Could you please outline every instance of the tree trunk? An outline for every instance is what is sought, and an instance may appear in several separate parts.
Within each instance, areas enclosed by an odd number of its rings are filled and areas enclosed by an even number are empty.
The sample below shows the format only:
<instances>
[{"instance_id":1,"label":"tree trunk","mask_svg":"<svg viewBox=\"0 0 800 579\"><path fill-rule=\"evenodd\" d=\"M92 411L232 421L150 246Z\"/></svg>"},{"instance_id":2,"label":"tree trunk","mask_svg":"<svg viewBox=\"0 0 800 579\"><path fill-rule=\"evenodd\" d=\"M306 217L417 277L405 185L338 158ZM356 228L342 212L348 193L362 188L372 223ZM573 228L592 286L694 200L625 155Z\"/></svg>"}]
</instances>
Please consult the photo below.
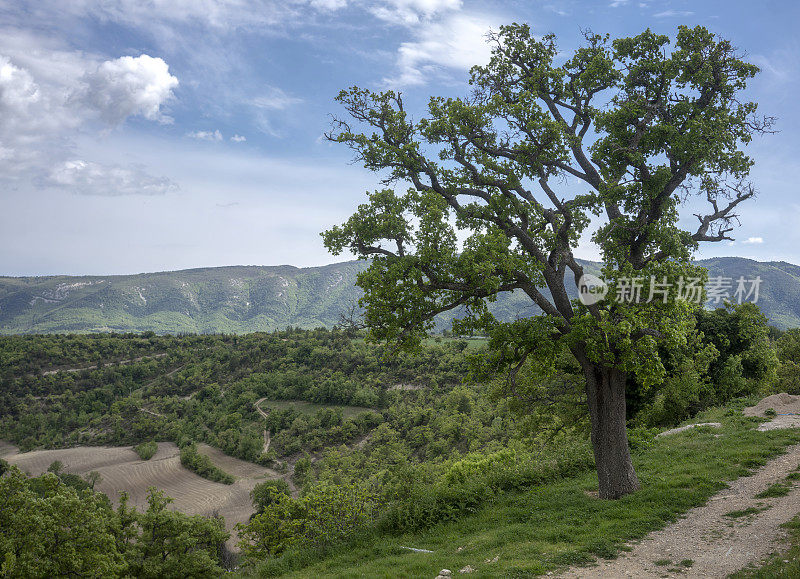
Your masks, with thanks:
<instances>
[{"instance_id":1,"label":"tree trunk","mask_svg":"<svg viewBox=\"0 0 800 579\"><path fill-rule=\"evenodd\" d=\"M583 368L586 379L586 389L591 421L591 437L599 483L599 497L605 499L616 499L639 489L639 483L632 462L628 445L626 426L625 373L613 368L605 367L584 361Z\"/></svg>"}]
</instances>

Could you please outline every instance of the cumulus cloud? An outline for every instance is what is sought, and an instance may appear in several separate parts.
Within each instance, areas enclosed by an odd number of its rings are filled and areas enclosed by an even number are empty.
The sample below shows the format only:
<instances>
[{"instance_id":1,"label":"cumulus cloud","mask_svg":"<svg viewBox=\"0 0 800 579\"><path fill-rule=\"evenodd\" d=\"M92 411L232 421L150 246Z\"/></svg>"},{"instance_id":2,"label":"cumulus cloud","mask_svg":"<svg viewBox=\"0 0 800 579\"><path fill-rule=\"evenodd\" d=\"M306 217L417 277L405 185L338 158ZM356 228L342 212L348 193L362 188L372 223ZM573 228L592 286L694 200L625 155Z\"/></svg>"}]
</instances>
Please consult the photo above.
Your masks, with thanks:
<instances>
[{"instance_id":1,"label":"cumulus cloud","mask_svg":"<svg viewBox=\"0 0 800 579\"><path fill-rule=\"evenodd\" d=\"M162 195L177 188L176 184L166 177L154 177L150 175L140 167L134 166L125 167L114 165L109 166L81 160L71 160L64 162L53 168L46 180L46 184L68 190L75 193L87 195L119 196L124 195Z\"/></svg>"},{"instance_id":2,"label":"cumulus cloud","mask_svg":"<svg viewBox=\"0 0 800 579\"><path fill-rule=\"evenodd\" d=\"M761 237L749 237L748 239L743 242L743 243L748 244L763 244L765 240Z\"/></svg>"},{"instance_id":3,"label":"cumulus cloud","mask_svg":"<svg viewBox=\"0 0 800 579\"><path fill-rule=\"evenodd\" d=\"M0 55L0 106L6 112L22 112L27 110L30 105L40 100L41 96L38 85L34 81L29 72L14 65L7 56Z\"/></svg>"},{"instance_id":4,"label":"cumulus cloud","mask_svg":"<svg viewBox=\"0 0 800 579\"><path fill-rule=\"evenodd\" d=\"M75 173L75 192L85 192L95 183L99 189L130 192L137 181L148 190L170 188L157 178L145 178L144 169L104 168L105 182L100 178L101 166L88 164L82 169L64 166L74 155L74 139L81 134L106 131L123 123L127 118L138 115L152 121L167 122L162 107L172 96L178 80L169 73L167 64L161 59L146 55L106 60L84 52L62 50L39 38L10 34L0 40L0 181L16 183L26 181L60 186L70 172ZM109 186L112 178L121 178L120 187L114 188Z\"/></svg>"},{"instance_id":5,"label":"cumulus cloud","mask_svg":"<svg viewBox=\"0 0 800 579\"><path fill-rule=\"evenodd\" d=\"M486 36L492 28L497 28L490 19L481 15L473 15L457 13L439 21L427 23L416 31L416 39L402 43L398 50L396 64L399 71L395 76L383 79L387 86L403 86L424 84L433 77L441 75L453 70L467 71L474 65L488 62L491 52Z\"/></svg>"},{"instance_id":6,"label":"cumulus cloud","mask_svg":"<svg viewBox=\"0 0 800 579\"><path fill-rule=\"evenodd\" d=\"M161 108L163 104L173 97L173 89L179 85L178 79L169 73L169 67L163 59L144 55L136 57L126 56L101 63L96 70L86 75L84 97L87 103L99 112L104 121L111 125L118 125L130 116L141 115L147 119L162 122L171 122L170 118L162 114Z\"/></svg>"},{"instance_id":7,"label":"cumulus cloud","mask_svg":"<svg viewBox=\"0 0 800 579\"><path fill-rule=\"evenodd\" d=\"M219 130L215 130L213 131L194 131L186 134L190 137L198 140L215 141L220 141L224 138Z\"/></svg>"},{"instance_id":8,"label":"cumulus cloud","mask_svg":"<svg viewBox=\"0 0 800 579\"><path fill-rule=\"evenodd\" d=\"M238 134L235 134L229 139L233 142L244 142L247 140L246 137Z\"/></svg>"}]
</instances>

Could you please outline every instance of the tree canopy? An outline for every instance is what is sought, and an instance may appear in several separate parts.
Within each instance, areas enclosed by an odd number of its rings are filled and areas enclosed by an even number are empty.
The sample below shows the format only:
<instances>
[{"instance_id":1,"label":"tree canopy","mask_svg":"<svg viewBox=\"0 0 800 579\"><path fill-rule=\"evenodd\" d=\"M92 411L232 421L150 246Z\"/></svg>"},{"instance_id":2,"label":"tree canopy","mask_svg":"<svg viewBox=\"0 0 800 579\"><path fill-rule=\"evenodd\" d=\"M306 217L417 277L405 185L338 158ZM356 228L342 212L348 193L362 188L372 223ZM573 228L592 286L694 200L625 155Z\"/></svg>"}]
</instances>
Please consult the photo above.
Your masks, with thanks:
<instances>
[{"instance_id":1,"label":"tree canopy","mask_svg":"<svg viewBox=\"0 0 800 579\"><path fill-rule=\"evenodd\" d=\"M584 370L601 496L618 497L638 487L628 454L624 421L625 375L632 374L646 386L657 385L664 375L657 344L683 345L698 306L679 292L688 280L702 281L703 272L690 261L699 243L731 239L740 204L756 195L748 176L753 161L742 150L755 134L769 131L773 119L756 117L757 104L740 100L740 93L759 68L741 59L732 44L701 27L679 27L674 41L648 30L634 37L617 39L586 32L584 45L562 62L553 34L537 40L527 25L511 24L488 36L493 50L489 64L471 69L472 94L463 98L430 98L426 115L415 121L397 91L376 92L356 87L341 92L337 98L352 119L335 119L328 139L348 145L367 169L382 173L384 185L408 186L404 194L388 188L375 191L347 222L324 233L325 244L335 255L347 249L372 262L357 282L364 290L365 320L374 337L413 346L430 328L437 313L462 308L466 316L455 325L489 334L497 364L510 369L510 384L526 362L545 375L552 371L556 341L567 345ZM570 298L569 285L580 286L586 272L573 251L588 236L600 249L610 299L586 304ZM493 318L486 307L500 292L523 291L542 314L503 323ZM688 230L680 217L696 210L697 227Z\"/></svg>"}]
</instances>

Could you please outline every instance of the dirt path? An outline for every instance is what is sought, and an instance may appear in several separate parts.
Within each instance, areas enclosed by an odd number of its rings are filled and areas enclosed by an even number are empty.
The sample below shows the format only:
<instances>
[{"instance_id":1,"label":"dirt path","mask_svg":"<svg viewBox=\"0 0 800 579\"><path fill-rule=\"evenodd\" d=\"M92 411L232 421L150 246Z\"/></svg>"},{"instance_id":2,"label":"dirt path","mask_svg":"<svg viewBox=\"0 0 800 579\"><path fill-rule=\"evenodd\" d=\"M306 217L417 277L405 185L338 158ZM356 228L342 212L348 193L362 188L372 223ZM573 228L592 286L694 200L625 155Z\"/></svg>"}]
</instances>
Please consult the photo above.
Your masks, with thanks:
<instances>
[{"instance_id":1,"label":"dirt path","mask_svg":"<svg viewBox=\"0 0 800 579\"><path fill-rule=\"evenodd\" d=\"M168 353L160 353L158 354L150 355L124 360L104 362L104 366L113 366L117 364L122 365L128 364L148 359L152 359L164 357ZM64 368L48 370L41 372L43 376L51 375L60 372L79 372L85 370L97 369L97 365L92 365L90 366L72 368Z\"/></svg>"},{"instance_id":2,"label":"dirt path","mask_svg":"<svg viewBox=\"0 0 800 579\"><path fill-rule=\"evenodd\" d=\"M268 429L264 429L263 434L264 443L262 452L265 454L269 451L269 449L271 442L271 434ZM265 397L258 400L254 404L255 408L264 419L268 419L268 413L263 410L259 405L268 398Z\"/></svg>"},{"instance_id":3,"label":"dirt path","mask_svg":"<svg viewBox=\"0 0 800 579\"><path fill-rule=\"evenodd\" d=\"M756 495L775 482L781 481L800 465L800 444L788 449L787 453L774 459L754 474L732 482L729 488L711 498L707 504L689 511L684 518L660 531L653 533L615 560L600 562L598 566L587 568L574 568L559 576L566 578L592 578L655 577L676 576L721 578L765 557L779 547L778 541L785 535L780 525L788 521L800 512L800 484L795 484L788 495L776 498L756 499ZM751 507L765 510L748 516L733 518L725 515L734 511L740 511ZM680 574L668 571L687 559L693 561L690 567ZM655 565L656 561L664 562L670 560L670 565Z\"/></svg>"},{"instance_id":4,"label":"dirt path","mask_svg":"<svg viewBox=\"0 0 800 579\"><path fill-rule=\"evenodd\" d=\"M254 404L254 405L256 409L262 417L266 419L268 417L268 413L263 410L260 406L260 404L268 398L264 397L257 400Z\"/></svg>"}]
</instances>

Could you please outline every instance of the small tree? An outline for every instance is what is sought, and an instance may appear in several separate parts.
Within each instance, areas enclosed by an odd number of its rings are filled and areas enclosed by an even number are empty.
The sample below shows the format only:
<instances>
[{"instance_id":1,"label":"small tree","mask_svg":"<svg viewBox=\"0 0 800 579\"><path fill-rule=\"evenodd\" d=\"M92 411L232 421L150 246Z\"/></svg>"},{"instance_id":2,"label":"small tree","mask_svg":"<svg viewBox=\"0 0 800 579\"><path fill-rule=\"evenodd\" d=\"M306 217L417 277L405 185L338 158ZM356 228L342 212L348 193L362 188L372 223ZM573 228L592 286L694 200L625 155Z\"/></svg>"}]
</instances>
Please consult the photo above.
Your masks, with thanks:
<instances>
[{"instance_id":1,"label":"small tree","mask_svg":"<svg viewBox=\"0 0 800 579\"><path fill-rule=\"evenodd\" d=\"M102 476L99 472L95 471L91 471L85 475L85 480L88 485L90 489L94 490L95 486L102 481Z\"/></svg>"},{"instance_id":2,"label":"small tree","mask_svg":"<svg viewBox=\"0 0 800 579\"><path fill-rule=\"evenodd\" d=\"M458 307L468 314L454 329L485 332L498 362L509 369L509 384L526 362L542 374L551 371L558 341L567 346L583 370L601 498L618 498L639 488L626 441L625 377L632 372L642 384L657 385L663 374L656 344L682 344L696 306L672 293L648 300L664 284L703 275L690 261L699 243L730 239L738 206L756 193L747 178L752 162L740 149L753 135L770 129L771 119L756 119L756 103L739 101L738 95L759 68L740 59L732 45L703 28L679 28L673 48L668 37L646 31L635 37L612 40L588 32L585 44L559 66L555 37L533 38L527 25L512 24L491 35L492 57L488 65L471 69L472 96L461 99L430 98L427 116L415 122L405 110L401 94L391 91L377 93L355 87L341 92L337 99L366 132L359 132L345 120L335 119L328 139L349 145L366 168L386 174L384 183L403 182L412 184L404 195L388 189L375 191L346 223L323 233L326 246L336 255L346 249L372 262L357 280L364 291L365 319L373 337L412 346L432 328L435 315ZM603 273L612 294L629 298L585 305L572 298L568 288L580 287L585 270L572 252L593 221L598 226L591 238L602 249ZM490 315L486 306L501 292L523 292L542 314L503 324ZM678 225L681 208L697 211L698 227L690 232ZM625 279L638 279L643 288L635 294Z\"/></svg>"}]
</instances>

